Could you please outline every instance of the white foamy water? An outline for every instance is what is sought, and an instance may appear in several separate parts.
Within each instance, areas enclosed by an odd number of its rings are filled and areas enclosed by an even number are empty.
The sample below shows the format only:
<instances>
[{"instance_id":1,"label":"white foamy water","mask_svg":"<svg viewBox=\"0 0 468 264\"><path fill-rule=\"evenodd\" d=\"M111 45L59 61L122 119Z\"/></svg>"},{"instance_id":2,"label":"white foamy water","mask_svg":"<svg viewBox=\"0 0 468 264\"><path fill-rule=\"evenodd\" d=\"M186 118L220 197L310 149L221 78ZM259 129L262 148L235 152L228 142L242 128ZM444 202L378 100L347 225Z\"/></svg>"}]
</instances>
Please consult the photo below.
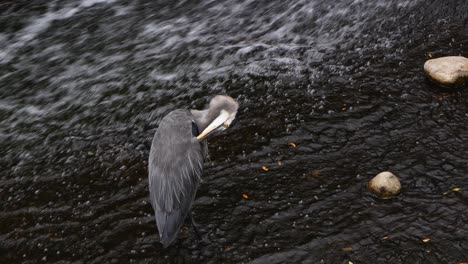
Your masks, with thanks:
<instances>
[{"instance_id":1,"label":"white foamy water","mask_svg":"<svg viewBox=\"0 0 468 264\"><path fill-rule=\"evenodd\" d=\"M70 6L54 11L52 11L57 2L51 2L46 13L30 20L27 26L20 31L16 33L14 38L5 45L6 47L0 51L0 63L7 63L16 55L16 51L35 39L39 35L48 29L53 21L68 19L84 9L99 3L110 4L116 1L114 0L82 0L78 6L74 7Z\"/></svg>"},{"instance_id":2,"label":"white foamy water","mask_svg":"<svg viewBox=\"0 0 468 264\"><path fill-rule=\"evenodd\" d=\"M167 19L160 19L161 14L154 14L142 20L134 30L135 36L123 42L114 41L113 37L128 34L129 30L120 31L115 25L97 24L93 26L107 28L97 37L86 31L73 43L92 48L104 41L108 43L101 50L80 53L81 58L63 64L60 70L47 77L49 88L41 92L40 98L54 97L60 95L58 100L49 101L46 106L17 106L18 109L41 109L41 114L34 114L35 119L68 106L93 106L107 93L110 86L123 86L126 65L148 65L140 80L154 82L176 82L181 75L196 74L202 81L231 74L262 76L276 76L275 69L286 69L285 78L300 79L305 69L309 69L308 77L318 79L323 73L309 68L309 63L321 60L325 54L335 49L338 45L352 43L369 36L363 33L376 18L372 14L392 7L396 2L401 8L408 8L418 1L404 1L390 2L343 1L327 5L313 1L301 1L259 4L253 0L237 1L231 8L225 8L226 2L204 1L192 7L195 12L185 12ZM34 47L48 40L41 40L40 35L49 31L53 21L70 19L69 27L80 13L96 5L105 5L116 16L128 16L134 12L132 5L122 6L115 0L83 0L78 3L71 3L57 10L55 2L48 3L48 12L31 18L25 27L18 31L10 38L6 35L0 36L0 43L3 48L0 52L0 63L7 64L14 58L22 47ZM55 41L26 59L61 63L74 54L65 42ZM378 42L373 43L373 50L380 47L391 48L396 39L390 39L383 35ZM332 65L327 68L340 75L347 71L347 67ZM129 43L135 44L131 52L121 48ZM16 115L18 120L32 111L21 111L22 115ZM23 66L36 65L34 61L25 61ZM60 33L68 30L66 26L54 30ZM122 25L130 25L134 22L123 20ZM41 71L35 70L36 75L41 75ZM8 101L10 106L16 101Z\"/></svg>"}]
</instances>

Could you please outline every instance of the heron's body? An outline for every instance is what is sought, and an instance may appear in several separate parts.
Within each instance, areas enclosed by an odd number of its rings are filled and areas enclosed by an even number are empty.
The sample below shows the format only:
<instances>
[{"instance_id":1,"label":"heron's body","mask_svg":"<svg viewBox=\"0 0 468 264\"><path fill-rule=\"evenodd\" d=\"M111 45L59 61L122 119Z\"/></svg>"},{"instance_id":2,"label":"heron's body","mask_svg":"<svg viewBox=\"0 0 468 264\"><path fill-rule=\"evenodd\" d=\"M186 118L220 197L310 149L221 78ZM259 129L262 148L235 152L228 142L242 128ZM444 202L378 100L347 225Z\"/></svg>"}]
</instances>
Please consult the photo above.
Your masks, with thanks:
<instances>
[{"instance_id":1,"label":"heron's body","mask_svg":"<svg viewBox=\"0 0 468 264\"><path fill-rule=\"evenodd\" d=\"M223 99L228 98L233 101L228 101L229 104L235 103L233 118L237 111L237 104L232 98L225 96L216 96L218 102L212 107L210 102L210 109L200 111L196 110L189 111L180 109L172 111L161 121L153 139L149 160L149 179L150 199L155 213L155 217L160 237L160 242L166 247L172 243L176 237L187 216L191 213L192 204L203 173L203 163L207 153L207 144L205 136L214 131L227 129L226 124L230 125L233 119L231 114L228 119L224 120L226 116L223 103L219 98ZM220 123L220 119L224 125L224 129L219 129L220 125L212 125Z\"/></svg>"}]
</instances>

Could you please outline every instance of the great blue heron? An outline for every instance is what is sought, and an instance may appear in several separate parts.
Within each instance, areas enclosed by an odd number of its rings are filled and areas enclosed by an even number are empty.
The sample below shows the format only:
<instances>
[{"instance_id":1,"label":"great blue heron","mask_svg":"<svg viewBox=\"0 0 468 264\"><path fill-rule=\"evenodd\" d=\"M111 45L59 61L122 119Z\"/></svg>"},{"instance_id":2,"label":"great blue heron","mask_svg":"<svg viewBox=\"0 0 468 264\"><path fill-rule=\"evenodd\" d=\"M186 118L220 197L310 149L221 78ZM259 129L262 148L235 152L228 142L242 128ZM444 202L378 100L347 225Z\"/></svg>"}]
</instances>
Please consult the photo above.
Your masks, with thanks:
<instances>
[{"instance_id":1,"label":"great blue heron","mask_svg":"<svg viewBox=\"0 0 468 264\"><path fill-rule=\"evenodd\" d=\"M207 153L207 136L226 129L234 124L239 104L229 96L217 95L210 101L208 109L202 110L188 110L178 109L171 112L162 119L153 139L149 157L149 186L151 203L155 212L155 217L161 243L165 247L169 246L175 239L185 219L189 217L198 236L191 214L191 208L203 171L203 163Z\"/></svg>"}]
</instances>

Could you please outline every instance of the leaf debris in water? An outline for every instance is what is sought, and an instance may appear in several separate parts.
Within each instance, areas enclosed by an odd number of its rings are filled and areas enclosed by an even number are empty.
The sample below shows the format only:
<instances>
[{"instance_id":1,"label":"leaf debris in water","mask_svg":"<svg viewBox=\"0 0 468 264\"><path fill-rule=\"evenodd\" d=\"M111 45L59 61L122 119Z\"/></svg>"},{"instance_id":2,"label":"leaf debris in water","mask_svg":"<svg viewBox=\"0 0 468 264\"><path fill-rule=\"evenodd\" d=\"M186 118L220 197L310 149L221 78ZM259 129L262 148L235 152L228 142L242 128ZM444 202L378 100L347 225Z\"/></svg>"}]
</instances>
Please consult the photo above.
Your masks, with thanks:
<instances>
[{"instance_id":1,"label":"leaf debris in water","mask_svg":"<svg viewBox=\"0 0 468 264\"><path fill-rule=\"evenodd\" d=\"M242 197L245 199L248 199L250 197L248 195L244 193L243 195L242 193Z\"/></svg>"},{"instance_id":2,"label":"leaf debris in water","mask_svg":"<svg viewBox=\"0 0 468 264\"><path fill-rule=\"evenodd\" d=\"M459 192L461 189L457 187L456 187L451 190L444 193L442 194L445 195L446 195L450 193L451 192Z\"/></svg>"},{"instance_id":3,"label":"leaf debris in water","mask_svg":"<svg viewBox=\"0 0 468 264\"><path fill-rule=\"evenodd\" d=\"M430 238L426 238L422 239L423 242L426 243L430 241Z\"/></svg>"},{"instance_id":4,"label":"leaf debris in water","mask_svg":"<svg viewBox=\"0 0 468 264\"><path fill-rule=\"evenodd\" d=\"M266 166L262 166L262 169L265 171L269 171L269 168Z\"/></svg>"},{"instance_id":5,"label":"leaf debris in water","mask_svg":"<svg viewBox=\"0 0 468 264\"><path fill-rule=\"evenodd\" d=\"M346 252L353 251L353 250L352 246L345 246L347 247L343 247L342 250Z\"/></svg>"},{"instance_id":6,"label":"leaf debris in water","mask_svg":"<svg viewBox=\"0 0 468 264\"><path fill-rule=\"evenodd\" d=\"M295 142L290 142L289 145L290 145L294 148L297 146Z\"/></svg>"}]
</instances>

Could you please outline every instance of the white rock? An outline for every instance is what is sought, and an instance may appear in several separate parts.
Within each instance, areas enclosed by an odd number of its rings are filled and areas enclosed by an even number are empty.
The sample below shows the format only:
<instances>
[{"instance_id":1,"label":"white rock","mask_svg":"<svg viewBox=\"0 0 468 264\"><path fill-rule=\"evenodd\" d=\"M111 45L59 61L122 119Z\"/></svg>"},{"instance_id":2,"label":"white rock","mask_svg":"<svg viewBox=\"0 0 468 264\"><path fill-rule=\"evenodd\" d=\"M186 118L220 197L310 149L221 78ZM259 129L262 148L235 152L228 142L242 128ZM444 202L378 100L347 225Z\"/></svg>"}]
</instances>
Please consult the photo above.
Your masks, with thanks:
<instances>
[{"instance_id":1,"label":"white rock","mask_svg":"<svg viewBox=\"0 0 468 264\"><path fill-rule=\"evenodd\" d=\"M391 172L386 171L378 174L373 179L368 182L368 189L373 193L382 198L390 198L400 193L401 185L399 179Z\"/></svg>"},{"instance_id":2,"label":"white rock","mask_svg":"<svg viewBox=\"0 0 468 264\"><path fill-rule=\"evenodd\" d=\"M458 84L463 83L464 79L468 77L468 58L461 56L447 56L426 61L424 65L424 70L430 79L438 84L445 86L451 87Z\"/></svg>"}]
</instances>

